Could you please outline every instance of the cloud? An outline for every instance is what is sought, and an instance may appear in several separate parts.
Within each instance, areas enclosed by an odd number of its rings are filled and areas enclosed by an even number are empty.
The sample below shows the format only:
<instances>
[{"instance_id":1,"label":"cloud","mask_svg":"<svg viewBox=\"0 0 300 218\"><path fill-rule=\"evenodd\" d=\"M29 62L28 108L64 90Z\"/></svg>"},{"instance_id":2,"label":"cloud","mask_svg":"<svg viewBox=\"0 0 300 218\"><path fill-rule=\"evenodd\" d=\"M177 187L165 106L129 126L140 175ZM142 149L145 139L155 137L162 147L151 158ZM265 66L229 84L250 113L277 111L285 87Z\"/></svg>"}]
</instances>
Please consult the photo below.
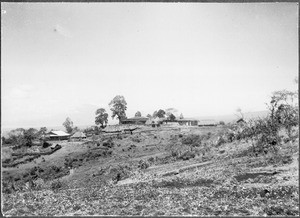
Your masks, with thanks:
<instances>
[{"instance_id":1,"label":"cloud","mask_svg":"<svg viewBox=\"0 0 300 218\"><path fill-rule=\"evenodd\" d=\"M33 92L34 88L33 86L24 84L13 88L11 91L12 92L9 92L7 97L10 98L14 98L12 99L18 98L16 99L22 98L26 98L30 97Z\"/></svg>"},{"instance_id":2,"label":"cloud","mask_svg":"<svg viewBox=\"0 0 300 218\"><path fill-rule=\"evenodd\" d=\"M54 28L54 32L59 34L65 37L70 38L71 36L70 30L69 32L65 27L60 26L62 25L57 24Z\"/></svg>"}]
</instances>

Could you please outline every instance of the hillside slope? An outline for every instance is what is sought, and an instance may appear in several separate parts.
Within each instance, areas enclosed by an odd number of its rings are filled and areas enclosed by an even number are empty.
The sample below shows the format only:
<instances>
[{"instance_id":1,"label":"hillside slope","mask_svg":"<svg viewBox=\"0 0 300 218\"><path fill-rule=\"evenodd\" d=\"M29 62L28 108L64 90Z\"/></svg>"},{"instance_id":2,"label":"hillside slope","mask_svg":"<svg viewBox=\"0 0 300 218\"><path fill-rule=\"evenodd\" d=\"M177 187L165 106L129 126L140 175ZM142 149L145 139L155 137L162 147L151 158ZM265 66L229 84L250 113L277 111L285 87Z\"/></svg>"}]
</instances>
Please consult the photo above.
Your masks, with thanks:
<instances>
[{"instance_id":1,"label":"hillside slope","mask_svg":"<svg viewBox=\"0 0 300 218\"><path fill-rule=\"evenodd\" d=\"M255 155L251 150L251 143L244 141L227 142L220 145L216 144L217 139L226 130L222 127L201 128L197 127L182 127L178 128L162 127L153 129L149 128L142 129L131 135L103 135L99 139L73 143L67 142L62 144L63 148L55 153L43 162L38 161L30 166L21 166L15 169L4 169L4 175L12 179L23 178L22 173L38 166L44 169L54 164L68 170L69 172L58 179L45 179L38 185L3 194L3 213L8 216L29 215L231 215L299 215L299 206L298 173L299 157L298 139L282 144L277 154L272 153ZM201 144L196 145L194 139L201 137Z\"/></svg>"}]
</instances>

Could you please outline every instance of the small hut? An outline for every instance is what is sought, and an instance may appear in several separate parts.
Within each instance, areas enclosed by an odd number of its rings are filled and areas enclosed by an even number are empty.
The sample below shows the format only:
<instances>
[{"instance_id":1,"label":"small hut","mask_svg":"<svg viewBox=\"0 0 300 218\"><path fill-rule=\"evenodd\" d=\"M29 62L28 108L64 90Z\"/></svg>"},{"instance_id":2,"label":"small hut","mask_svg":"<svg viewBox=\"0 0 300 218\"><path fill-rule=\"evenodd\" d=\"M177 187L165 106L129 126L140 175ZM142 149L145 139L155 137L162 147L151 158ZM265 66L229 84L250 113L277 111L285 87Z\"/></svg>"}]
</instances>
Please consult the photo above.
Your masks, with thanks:
<instances>
[{"instance_id":1,"label":"small hut","mask_svg":"<svg viewBox=\"0 0 300 218\"><path fill-rule=\"evenodd\" d=\"M79 140L87 138L86 137L85 133L81 132L77 132L75 133L71 136L72 141L73 140Z\"/></svg>"},{"instance_id":2,"label":"small hut","mask_svg":"<svg viewBox=\"0 0 300 218\"><path fill-rule=\"evenodd\" d=\"M178 119L177 121L180 125L193 126L197 126L198 124L198 120L196 119Z\"/></svg>"},{"instance_id":3,"label":"small hut","mask_svg":"<svg viewBox=\"0 0 300 218\"><path fill-rule=\"evenodd\" d=\"M66 133L63 131L55 131L53 130L46 134L46 138L50 139L51 140L68 140L70 138L70 134Z\"/></svg>"},{"instance_id":4,"label":"small hut","mask_svg":"<svg viewBox=\"0 0 300 218\"><path fill-rule=\"evenodd\" d=\"M134 118L130 118L121 120L121 123L124 124L128 124L141 125L145 125L146 121L150 118L146 117L132 117Z\"/></svg>"},{"instance_id":5,"label":"small hut","mask_svg":"<svg viewBox=\"0 0 300 218\"><path fill-rule=\"evenodd\" d=\"M198 124L199 127L210 126L217 126L217 122L214 120L200 120Z\"/></svg>"}]
</instances>

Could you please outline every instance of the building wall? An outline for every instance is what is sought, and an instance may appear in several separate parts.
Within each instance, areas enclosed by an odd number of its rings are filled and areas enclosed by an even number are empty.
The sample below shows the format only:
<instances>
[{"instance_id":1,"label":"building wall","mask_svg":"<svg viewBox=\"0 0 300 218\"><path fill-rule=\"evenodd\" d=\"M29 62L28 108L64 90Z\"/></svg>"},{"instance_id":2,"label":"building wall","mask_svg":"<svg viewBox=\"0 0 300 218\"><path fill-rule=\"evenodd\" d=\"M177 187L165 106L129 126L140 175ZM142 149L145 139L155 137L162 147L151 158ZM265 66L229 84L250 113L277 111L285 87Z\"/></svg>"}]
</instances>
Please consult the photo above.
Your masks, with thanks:
<instances>
[{"instance_id":1,"label":"building wall","mask_svg":"<svg viewBox=\"0 0 300 218\"><path fill-rule=\"evenodd\" d=\"M50 136L50 140L68 140L70 137L71 136Z\"/></svg>"}]
</instances>

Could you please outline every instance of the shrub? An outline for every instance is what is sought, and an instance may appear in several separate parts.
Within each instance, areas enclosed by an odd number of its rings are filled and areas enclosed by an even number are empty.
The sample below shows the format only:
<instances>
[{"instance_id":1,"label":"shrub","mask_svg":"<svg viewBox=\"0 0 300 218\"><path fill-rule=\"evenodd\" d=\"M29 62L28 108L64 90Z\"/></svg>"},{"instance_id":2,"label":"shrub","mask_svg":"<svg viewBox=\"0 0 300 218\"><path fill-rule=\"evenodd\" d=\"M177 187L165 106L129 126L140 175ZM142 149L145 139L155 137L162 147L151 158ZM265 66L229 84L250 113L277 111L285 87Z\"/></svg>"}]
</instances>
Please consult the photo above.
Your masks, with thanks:
<instances>
[{"instance_id":1,"label":"shrub","mask_svg":"<svg viewBox=\"0 0 300 218\"><path fill-rule=\"evenodd\" d=\"M227 142L225 140L221 135L220 138L219 136L216 142L216 146L218 147Z\"/></svg>"},{"instance_id":2,"label":"shrub","mask_svg":"<svg viewBox=\"0 0 300 218\"><path fill-rule=\"evenodd\" d=\"M142 141L137 137L133 137L130 139L134 142L137 142L138 143Z\"/></svg>"},{"instance_id":3,"label":"shrub","mask_svg":"<svg viewBox=\"0 0 300 218\"><path fill-rule=\"evenodd\" d=\"M102 145L105 147L107 147L111 148L115 145L114 144L111 138L109 139L105 141L104 141Z\"/></svg>"},{"instance_id":4,"label":"shrub","mask_svg":"<svg viewBox=\"0 0 300 218\"><path fill-rule=\"evenodd\" d=\"M152 164L155 160L154 157L150 157L149 159L148 157L148 162L152 162Z\"/></svg>"},{"instance_id":5,"label":"shrub","mask_svg":"<svg viewBox=\"0 0 300 218\"><path fill-rule=\"evenodd\" d=\"M138 164L138 168L141 169L147 169L150 165L147 161L141 160L140 160Z\"/></svg>"},{"instance_id":6,"label":"shrub","mask_svg":"<svg viewBox=\"0 0 300 218\"><path fill-rule=\"evenodd\" d=\"M45 141L44 141L42 145L43 148L46 148L52 145L52 144Z\"/></svg>"},{"instance_id":7,"label":"shrub","mask_svg":"<svg viewBox=\"0 0 300 218\"><path fill-rule=\"evenodd\" d=\"M201 139L200 135L193 134L189 134L191 135L188 135L182 138L181 142L186 145L190 145L196 147L200 146L201 144Z\"/></svg>"},{"instance_id":8,"label":"shrub","mask_svg":"<svg viewBox=\"0 0 300 218\"><path fill-rule=\"evenodd\" d=\"M178 157L180 158L178 159L187 160L188 160L195 157L195 153L190 151L186 151Z\"/></svg>"},{"instance_id":9,"label":"shrub","mask_svg":"<svg viewBox=\"0 0 300 218\"><path fill-rule=\"evenodd\" d=\"M274 121L271 117L267 117L265 118L260 118L256 120L253 120L249 121L249 124L244 126L242 131L239 134L239 138L244 138L249 139L252 141L253 151L260 152L262 152L271 148L275 151L277 151L276 146L281 143L281 138L278 133L280 129L279 123Z\"/></svg>"},{"instance_id":10,"label":"shrub","mask_svg":"<svg viewBox=\"0 0 300 218\"><path fill-rule=\"evenodd\" d=\"M117 182L121 180L125 179L129 177L131 173L131 167L130 167L127 165L117 165L119 166L110 167L109 172L109 173L111 176L112 180L116 181Z\"/></svg>"},{"instance_id":11,"label":"shrub","mask_svg":"<svg viewBox=\"0 0 300 218\"><path fill-rule=\"evenodd\" d=\"M260 152L267 150L271 148L276 152L277 150L276 146L280 144L282 140L279 136L279 129L284 128L287 132L290 139L293 127L297 126L299 118L298 111L298 107L295 105L293 105L293 101L297 94L297 93L287 91L283 89L283 91L274 92L269 105L268 106L270 113L266 118L260 118L256 120L252 120L246 125L243 128L239 135L239 138L244 138L252 140L253 150Z\"/></svg>"},{"instance_id":12,"label":"shrub","mask_svg":"<svg viewBox=\"0 0 300 218\"><path fill-rule=\"evenodd\" d=\"M176 158L180 156L178 155L180 155L178 150L171 150L171 156Z\"/></svg>"},{"instance_id":13,"label":"shrub","mask_svg":"<svg viewBox=\"0 0 300 218\"><path fill-rule=\"evenodd\" d=\"M59 180L55 180L57 181L53 181L51 184L51 189L52 191L56 191L62 188L63 187L63 183Z\"/></svg>"}]
</instances>

